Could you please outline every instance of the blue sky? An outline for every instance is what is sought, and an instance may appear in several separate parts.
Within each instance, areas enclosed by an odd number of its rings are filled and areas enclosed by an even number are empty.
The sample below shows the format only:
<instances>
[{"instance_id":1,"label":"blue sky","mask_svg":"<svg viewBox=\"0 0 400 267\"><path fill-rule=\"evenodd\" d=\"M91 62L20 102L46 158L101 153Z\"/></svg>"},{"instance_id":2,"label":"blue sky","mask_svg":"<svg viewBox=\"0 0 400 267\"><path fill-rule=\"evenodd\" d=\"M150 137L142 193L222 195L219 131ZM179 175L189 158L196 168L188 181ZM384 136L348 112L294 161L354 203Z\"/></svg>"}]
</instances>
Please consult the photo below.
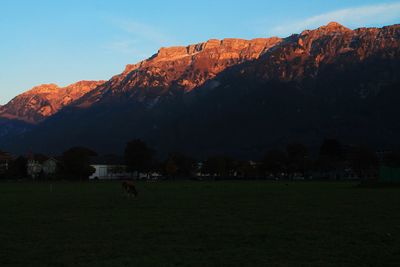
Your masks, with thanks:
<instances>
[{"instance_id":1,"label":"blue sky","mask_svg":"<svg viewBox=\"0 0 400 267\"><path fill-rule=\"evenodd\" d=\"M315 28L330 21L337 21L351 28L366 26L381 26L400 22L400 1L353 0L321 1L314 0L302 1L277 1L255 0L238 1L234 0L170 1L93 0L0 0L0 104L4 104L18 94L36 85L44 83L56 83L62 86L84 79L91 80L108 79L112 76L121 72L126 64L135 63L154 54L161 46L182 45L199 42L214 38L234 37L250 39L255 37L284 36L301 31L307 28Z\"/></svg>"}]
</instances>

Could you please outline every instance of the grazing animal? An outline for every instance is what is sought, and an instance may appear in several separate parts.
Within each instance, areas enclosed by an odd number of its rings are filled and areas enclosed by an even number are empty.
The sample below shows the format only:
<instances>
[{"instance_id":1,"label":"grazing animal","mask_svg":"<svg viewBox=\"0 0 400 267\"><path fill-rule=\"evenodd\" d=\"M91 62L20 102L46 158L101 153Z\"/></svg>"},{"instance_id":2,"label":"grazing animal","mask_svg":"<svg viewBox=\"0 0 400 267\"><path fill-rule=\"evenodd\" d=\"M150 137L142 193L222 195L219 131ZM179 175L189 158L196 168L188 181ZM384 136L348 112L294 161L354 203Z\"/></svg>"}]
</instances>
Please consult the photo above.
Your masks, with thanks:
<instances>
[{"instance_id":1,"label":"grazing animal","mask_svg":"<svg viewBox=\"0 0 400 267\"><path fill-rule=\"evenodd\" d=\"M135 184L131 181L124 181L122 184L123 189L128 195L129 196L135 195L133 196L137 197L138 195L138 193L136 189Z\"/></svg>"}]
</instances>

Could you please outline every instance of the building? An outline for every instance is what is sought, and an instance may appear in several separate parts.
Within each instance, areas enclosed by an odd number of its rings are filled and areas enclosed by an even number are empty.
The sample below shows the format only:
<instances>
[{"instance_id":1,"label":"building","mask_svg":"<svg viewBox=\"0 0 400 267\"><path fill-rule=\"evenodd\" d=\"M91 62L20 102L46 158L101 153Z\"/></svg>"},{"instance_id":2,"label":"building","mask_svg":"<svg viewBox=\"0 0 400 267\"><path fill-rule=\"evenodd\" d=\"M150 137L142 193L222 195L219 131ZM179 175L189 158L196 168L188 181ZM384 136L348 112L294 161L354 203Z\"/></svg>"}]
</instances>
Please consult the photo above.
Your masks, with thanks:
<instances>
[{"instance_id":1,"label":"building","mask_svg":"<svg viewBox=\"0 0 400 267\"><path fill-rule=\"evenodd\" d=\"M57 171L58 161L52 157L46 160L42 163L42 169L43 173L47 176L54 175Z\"/></svg>"},{"instance_id":2,"label":"building","mask_svg":"<svg viewBox=\"0 0 400 267\"><path fill-rule=\"evenodd\" d=\"M155 172L149 173L140 173L139 176L135 173L128 172L127 167L124 163L124 158L112 155L108 155L104 156L99 156L91 158L90 164L96 171L88 178L91 180L110 180L133 179L142 179L157 180L162 176L160 174Z\"/></svg>"},{"instance_id":3,"label":"building","mask_svg":"<svg viewBox=\"0 0 400 267\"><path fill-rule=\"evenodd\" d=\"M113 155L107 155L105 156L97 156L90 159L90 164L96 171L88 178L91 180L112 180L123 179L131 176L126 170L126 166L124 164L124 158Z\"/></svg>"},{"instance_id":4,"label":"building","mask_svg":"<svg viewBox=\"0 0 400 267\"><path fill-rule=\"evenodd\" d=\"M94 179L97 180L111 180L116 179L116 180L125 178L130 177L130 175L126 170L126 166L122 165L102 164L91 164L91 165L95 170L95 172L88 178L92 180Z\"/></svg>"},{"instance_id":5,"label":"building","mask_svg":"<svg viewBox=\"0 0 400 267\"><path fill-rule=\"evenodd\" d=\"M42 167L41 163L37 160L33 159L29 159L27 165L27 175L33 179L35 179L39 177L41 173L42 169Z\"/></svg>"},{"instance_id":6,"label":"building","mask_svg":"<svg viewBox=\"0 0 400 267\"><path fill-rule=\"evenodd\" d=\"M8 168L9 170L9 165L13 158L11 155L11 154L4 152L0 151L0 174L3 173L7 172Z\"/></svg>"},{"instance_id":7,"label":"building","mask_svg":"<svg viewBox=\"0 0 400 267\"><path fill-rule=\"evenodd\" d=\"M50 158L46 156L38 154L36 155L31 155L28 160L27 167L27 172L28 176L34 179L38 178L38 177L43 175L45 176L49 176L53 175L57 172L57 168L58 162L57 160L51 157Z\"/></svg>"}]
</instances>

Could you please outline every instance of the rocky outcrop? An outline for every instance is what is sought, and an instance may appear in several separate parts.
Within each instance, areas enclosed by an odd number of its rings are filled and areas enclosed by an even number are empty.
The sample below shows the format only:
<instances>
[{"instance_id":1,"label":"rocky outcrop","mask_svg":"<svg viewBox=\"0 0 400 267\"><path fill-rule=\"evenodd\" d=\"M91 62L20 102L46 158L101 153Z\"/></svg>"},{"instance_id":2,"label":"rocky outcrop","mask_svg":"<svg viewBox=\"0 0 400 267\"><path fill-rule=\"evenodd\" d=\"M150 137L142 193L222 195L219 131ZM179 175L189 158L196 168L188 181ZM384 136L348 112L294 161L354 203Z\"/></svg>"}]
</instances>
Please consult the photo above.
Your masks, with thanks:
<instances>
[{"instance_id":1,"label":"rocky outcrop","mask_svg":"<svg viewBox=\"0 0 400 267\"><path fill-rule=\"evenodd\" d=\"M260 60L245 71L249 73L257 73L259 78L266 80L277 79L284 81L299 81L305 78L312 77L316 77L320 71L333 63L348 64L353 64L364 60L372 56L384 58L398 58L400 55L400 25L394 25L381 28L363 28L351 30L335 22L333 22L314 30L307 30L298 35L294 35L285 39L282 43L262 56Z\"/></svg>"},{"instance_id":2,"label":"rocky outcrop","mask_svg":"<svg viewBox=\"0 0 400 267\"><path fill-rule=\"evenodd\" d=\"M217 74L230 67L247 61L256 59L271 48L281 42L281 38L264 38L249 40L238 39L210 40L204 43L186 46L177 47L161 48L157 54L146 60L134 65L128 65L123 73L114 77L106 83L100 86L85 96L76 103L77 106L84 107L90 106L97 102L108 101L113 101L122 97L132 99L142 102L149 101L153 101L162 95L170 95L176 93L189 92L195 88L202 85L207 81L214 78Z\"/></svg>"},{"instance_id":3,"label":"rocky outcrop","mask_svg":"<svg viewBox=\"0 0 400 267\"><path fill-rule=\"evenodd\" d=\"M283 40L275 37L249 40L235 39L212 40L194 45L164 48L160 49L157 54L146 60L134 65L128 65L123 73L114 77L77 101L74 106L87 108L96 103L106 103L122 101L134 101L143 103L151 107L163 100L173 98L177 95L186 94L214 79L219 74L229 68L242 63L255 61L255 63L249 63L249 68L243 68L242 73L256 74L257 79L270 80L278 79L282 81L299 81L305 78L316 77L320 71L333 62L341 62L345 64L361 61L372 55L387 53L386 57L396 57L399 45L399 26L395 25L381 28L364 28L352 30L336 22L332 22L315 30L306 30L299 34L291 36ZM218 83L212 82L213 86Z\"/></svg>"},{"instance_id":4,"label":"rocky outcrop","mask_svg":"<svg viewBox=\"0 0 400 267\"><path fill-rule=\"evenodd\" d=\"M104 82L105 81L81 81L65 87L61 88L55 84L45 84L37 86L26 92L16 97L7 104L1 107L0 108L0 118L11 120L18 120L34 124L39 122L53 115L64 107L69 105Z\"/></svg>"}]
</instances>

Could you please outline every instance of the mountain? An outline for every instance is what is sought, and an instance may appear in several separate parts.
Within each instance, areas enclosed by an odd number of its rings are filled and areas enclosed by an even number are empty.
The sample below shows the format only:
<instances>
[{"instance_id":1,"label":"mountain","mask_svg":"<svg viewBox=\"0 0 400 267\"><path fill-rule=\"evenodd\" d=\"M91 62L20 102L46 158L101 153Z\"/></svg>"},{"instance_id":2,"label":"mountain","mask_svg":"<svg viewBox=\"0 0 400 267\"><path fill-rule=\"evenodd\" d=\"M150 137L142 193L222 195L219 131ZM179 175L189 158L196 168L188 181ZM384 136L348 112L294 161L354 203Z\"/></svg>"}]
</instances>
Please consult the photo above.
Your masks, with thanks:
<instances>
[{"instance_id":1,"label":"mountain","mask_svg":"<svg viewBox=\"0 0 400 267\"><path fill-rule=\"evenodd\" d=\"M205 88L197 88L196 95L203 95L195 100L179 119L180 139L185 140L188 151L205 151L205 154L225 153L248 156L259 155L267 149L282 147L292 142L301 142L316 150L324 138L336 138L345 143L352 144L365 144L379 148L389 148L399 144L400 129L397 119L400 114L398 102L400 98L400 24L381 28L365 28L350 30L337 23L331 23L312 31L305 31L298 35L290 36L256 60L231 68L213 80L220 85L212 90Z\"/></svg>"},{"instance_id":2,"label":"mountain","mask_svg":"<svg viewBox=\"0 0 400 267\"><path fill-rule=\"evenodd\" d=\"M53 115L64 107L69 105L104 82L105 81L81 81L62 88L61 88L55 84L45 84L37 86L22 94L17 96L5 105L0 107L0 118L11 120L17 120L33 124L36 124Z\"/></svg>"},{"instance_id":3,"label":"mountain","mask_svg":"<svg viewBox=\"0 0 400 267\"><path fill-rule=\"evenodd\" d=\"M267 149L286 145L290 142L301 142L316 148L325 137L333 137L349 143L365 143L379 147L391 146L399 143L400 129L396 120L400 114L399 100L400 54L400 24L379 28L363 28L351 30L337 23L331 23L314 30L308 30L283 39L275 38L246 41L237 39L211 40L205 43L184 47L163 48L151 58L135 65L128 65L123 73L98 86L39 124L33 129L3 140L2 145L14 151L21 151L28 146L40 152L59 152L73 145L87 145L101 152L121 152L126 141L133 138L142 138L163 153L170 151L180 151L202 157L213 154L228 154L245 157L258 156Z\"/></svg>"},{"instance_id":4,"label":"mountain","mask_svg":"<svg viewBox=\"0 0 400 267\"><path fill-rule=\"evenodd\" d=\"M221 72L230 67L247 61L256 59L262 54L272 47L281 42L280 38L275 37L271 38L261 38L252 40L232 39L217 40L213 39L203 43L183 47L177 47L161 48L157 54L146 60L134 65L128 65L123 73L114 77L110 80L84 96L73 105L86 108L96 103L115 102L119 101L134 100L154 105L160 98L182 93L187 93L197 87L202 85L207 81L212 79Z\"/></svg>"},{"instance_id":5,"label":"mountain","mask_svg":"<svg viewBox=\"0 0 400 267\"><path fill-rule=\"evenodd\" d=\"M31 124L37 124L54 115L63 108L70 106L77 108L87 108L97 103L102 103L124 101L136 101L150 105L154 105L161 97L166 98L182 91L189 91L196 87L213 78L219 73L227 68L256 58L281 41L281 38L260 38L252 40L233 39L213 40L185 47L176 47L162 48L152 57L137 64L127 65L123 73L115 76L107 82L81 82L62 88L52 84L38 86L12 100L6 105L0 108L0 117L6 122L0 123L0 136L3 136L3 143L13 142L13 136L26 133L33 128ZM5 136L11 136L11 140Z\"/></svg>"}]
</instances>

